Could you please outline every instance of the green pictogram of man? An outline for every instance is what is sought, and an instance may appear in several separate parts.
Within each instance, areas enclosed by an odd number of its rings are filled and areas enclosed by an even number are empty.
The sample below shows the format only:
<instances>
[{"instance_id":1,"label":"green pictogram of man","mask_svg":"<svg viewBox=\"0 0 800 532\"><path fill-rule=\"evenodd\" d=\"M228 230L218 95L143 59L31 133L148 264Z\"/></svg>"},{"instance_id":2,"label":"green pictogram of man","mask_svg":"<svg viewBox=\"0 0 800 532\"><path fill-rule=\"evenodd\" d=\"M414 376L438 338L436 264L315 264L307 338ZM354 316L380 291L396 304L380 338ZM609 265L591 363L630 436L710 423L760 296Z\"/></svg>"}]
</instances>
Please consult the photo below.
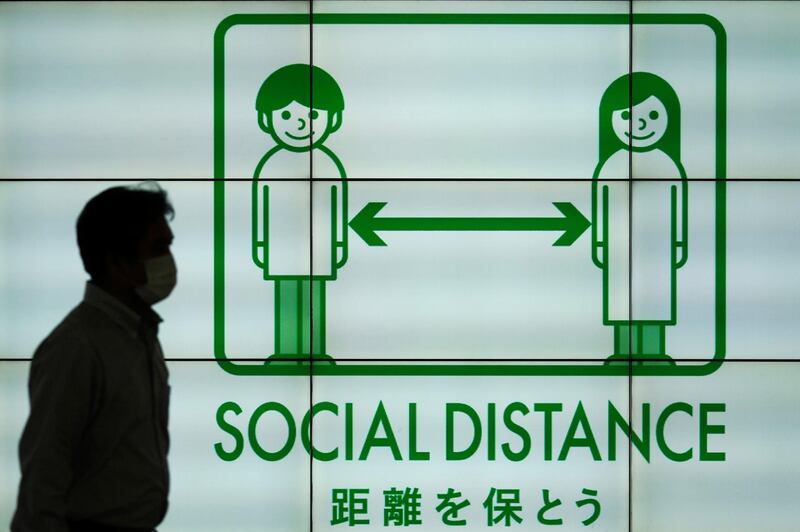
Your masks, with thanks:
<instances>
[{"instance_id":1,"label":"green pictogram of man","mask_svg":"<svg viewBox=\"0 0 800 532\"><path fill-rule=\"evenodd\" d=\"M592 191L592 261L603 271L603 323L614 327L614 351L609 360L619 360L634 357L639 361L652 360L673 363L666 351L665 329L677 322L677 270L686 264L688 257L688 178L681 162L681 118L679 97L666 80L650 72L634 72L620 77L611 83L602 96L599 109L599 161L593 174ZM603 179L628 177L627 187Z\"/></svg>"},{"instance_id":2,"label":"green pictogram of man","mask_svg":"<svg viewBox=\"0 0 800 532\"><path fill-rule=\"evenodd\" d=\"M255 104L259 126L275 144L261 159L255 168L252 185L252 260L263 272L263 279L274 282L275 294L275 330L274 353L269 359L327 358L325 340L325 282L336 279L338 270L347 261L347 187L344 167L335 154L323 144L327 138L341 127L344 100L341 89L333 77L319 67L306 64L291 64L278 69L268 76L259 89Z\"/></svg>"}]
</instances>

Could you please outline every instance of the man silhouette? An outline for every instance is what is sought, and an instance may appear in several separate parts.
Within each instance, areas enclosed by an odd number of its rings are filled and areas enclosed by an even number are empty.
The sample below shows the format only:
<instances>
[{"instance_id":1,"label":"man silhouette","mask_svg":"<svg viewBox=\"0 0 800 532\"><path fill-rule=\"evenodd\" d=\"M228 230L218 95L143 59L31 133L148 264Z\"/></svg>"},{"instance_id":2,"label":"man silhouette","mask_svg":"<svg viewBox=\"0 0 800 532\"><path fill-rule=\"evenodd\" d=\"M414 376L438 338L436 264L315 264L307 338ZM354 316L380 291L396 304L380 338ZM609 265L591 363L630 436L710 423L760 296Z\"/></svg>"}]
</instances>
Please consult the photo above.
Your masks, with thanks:
<instances>
[{"instance_id":1,"label":"man silhouette","mask_svg":"<svg viewBox=\"0 0 800 532\"><path fill-rule=\"evenodd\" d=\"M31 365L29 383L30 414L18 448L22 472L17 509L11 525L12 531L93 532L150 531L165 518L169 480L166 457L169 443L167 424L169 391L167 370L157 336L160 318L150 306L168 296L176 283L176 268L169 248L174 238L165 218L174 215L165 191L157 187L113 187L89 200L77 220L77 238L84 267L90 277L83 299L37 348Z\"/></svg>"}]
</instances>

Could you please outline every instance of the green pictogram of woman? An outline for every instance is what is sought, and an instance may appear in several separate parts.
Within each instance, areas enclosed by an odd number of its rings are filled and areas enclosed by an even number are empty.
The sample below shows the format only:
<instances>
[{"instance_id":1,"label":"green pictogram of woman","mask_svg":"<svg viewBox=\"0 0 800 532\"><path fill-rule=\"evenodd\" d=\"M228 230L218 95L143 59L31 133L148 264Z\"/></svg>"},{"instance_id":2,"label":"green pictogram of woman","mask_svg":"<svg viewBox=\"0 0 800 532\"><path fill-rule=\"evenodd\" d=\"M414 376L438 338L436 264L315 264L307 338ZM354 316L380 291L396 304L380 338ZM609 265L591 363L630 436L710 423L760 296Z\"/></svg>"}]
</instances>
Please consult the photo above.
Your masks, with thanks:
<instances>
[{"instance_id":1,"label":"green pictogram of woman","mask_svg":"<svg viewBox=\"0 0 800 532\"><path fill-rule=\"evenodd\" d=\"M592 189L592 260L602 271L603 295L603 323L614 328L614 351L607 361L626 360L632 357L638 362L656 361L674 363L666 353L665 327L676 324L677 271L688 260L688 186L686 173L681 162L681 119L679 98L673 88L663 78L648 72L635 72L620 77L611 83L602 96L599 108L599 161L593 174ZM603 179L627 178L627 183L614 183Z\"/></svg>"},{"instance_id":2,"label":"green pictogram of woman","mask_svg":"<svg viewBox=\"0 0 800 532\"><path fill-rule=\"evenodd\" d=\"M323 142L341 127L344 101L341 89L333 77L319 67L306 64L293 64L277 69L264 80L257 94L255 105L260 129L269 135L274 144L259 161L254 172L252 186L252 260L263 271L263 279L274 282L275 297L274 310L274 351L269 360L308 358L332 360L326 353L325 332L325 282L336 279L338 270L347 261L347 187L345 170L338 158ZM316 183L312 178L326 178Z\"/></svg>"}]
</instances>

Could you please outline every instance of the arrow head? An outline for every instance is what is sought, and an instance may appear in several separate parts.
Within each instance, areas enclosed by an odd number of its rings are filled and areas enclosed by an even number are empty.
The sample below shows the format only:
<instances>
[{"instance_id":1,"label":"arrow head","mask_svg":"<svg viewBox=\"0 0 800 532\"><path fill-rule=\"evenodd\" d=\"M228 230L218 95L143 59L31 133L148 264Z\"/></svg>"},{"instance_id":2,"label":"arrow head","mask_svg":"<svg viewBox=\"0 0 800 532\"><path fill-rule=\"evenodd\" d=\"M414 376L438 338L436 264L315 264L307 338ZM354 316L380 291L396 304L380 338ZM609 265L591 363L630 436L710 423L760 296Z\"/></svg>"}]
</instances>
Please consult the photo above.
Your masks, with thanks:
<instances>
[{"instance_id":1,"label":"arrow head","mask_svg":"<svg viewBox=\"0 0 800 532\"><path fill-rule=\"evenodd\" d=\"M591 223L571 202L554 202L553 204L564 216L564 233L554 242L553 246L570 246L590 227Z\"/></svg>"},{"instance_id":2,"label":"arrow head","mask_svg":"<svg viewBox=\"0 0 800 532\"><path fill-rule=\"evenodd\" d=\"M386 246L386 243L376 234L375 229L376 215L386 204L386 202L369 202L357 213L349 223L350 226L361 239L369 246Z\"/></svg>"}]
</instances>

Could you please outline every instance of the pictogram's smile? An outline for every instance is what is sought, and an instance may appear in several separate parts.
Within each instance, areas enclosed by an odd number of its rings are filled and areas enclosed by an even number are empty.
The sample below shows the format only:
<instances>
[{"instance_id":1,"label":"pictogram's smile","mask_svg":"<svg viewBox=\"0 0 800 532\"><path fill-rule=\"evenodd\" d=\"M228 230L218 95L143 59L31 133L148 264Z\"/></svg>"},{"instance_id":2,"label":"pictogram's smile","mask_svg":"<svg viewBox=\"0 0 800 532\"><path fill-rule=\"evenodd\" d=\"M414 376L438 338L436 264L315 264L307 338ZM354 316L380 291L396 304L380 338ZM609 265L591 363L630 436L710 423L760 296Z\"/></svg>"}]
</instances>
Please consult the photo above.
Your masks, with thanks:
<instances>
[{"instance_id":1,"label":"pictogram's smile","mask_svg":"<svg viewBox=\"0 0 800 532\"><path fill-rule=\"evenodd\" d=\"M625 131L625 135L635 140L643 140L648 139L654 135L656 131L652 131L650 134L643 136L639 136L633 135Z\"/></svg>"}]
</instances>

